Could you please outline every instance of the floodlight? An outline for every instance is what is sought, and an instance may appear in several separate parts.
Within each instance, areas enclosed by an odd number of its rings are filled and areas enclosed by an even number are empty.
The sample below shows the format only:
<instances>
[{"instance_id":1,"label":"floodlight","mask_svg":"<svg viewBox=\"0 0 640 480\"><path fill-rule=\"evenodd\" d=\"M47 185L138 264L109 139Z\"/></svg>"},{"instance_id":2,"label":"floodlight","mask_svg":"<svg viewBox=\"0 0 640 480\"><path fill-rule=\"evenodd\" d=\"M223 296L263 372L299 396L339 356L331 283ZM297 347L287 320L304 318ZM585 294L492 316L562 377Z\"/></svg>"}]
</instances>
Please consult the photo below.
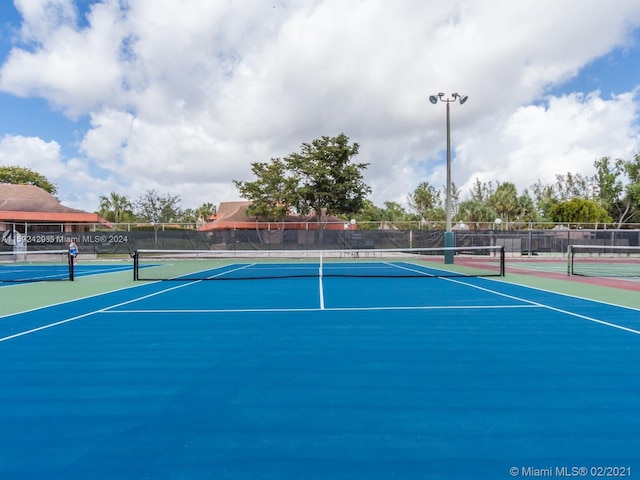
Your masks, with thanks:
<instances>
[{"instance_id":1,"label":"floodlight","mask_svg":"<svg viewBox=\"0 0 640 480\"><path fill-rule=\"evenodd\" d=\"M429 96L429 100L432 104L436 104L439 100L446 104L446 121L447 143L447 167L446 190L446 203L445 207L446 213L446 218L445 235L444 239L445 247L449 247L454 245L454 240L452 230L452 220L451 191L452 187L451 180L451 157L450 134L450 103L454 102L458 100L460 104L464 104L468 100L468 96L457 93L452 93L450 97L445 97L445 93L437 93L439 94ZM445 263L453 263L453 255L445 257Z\"/></svg>"}]
</instances>

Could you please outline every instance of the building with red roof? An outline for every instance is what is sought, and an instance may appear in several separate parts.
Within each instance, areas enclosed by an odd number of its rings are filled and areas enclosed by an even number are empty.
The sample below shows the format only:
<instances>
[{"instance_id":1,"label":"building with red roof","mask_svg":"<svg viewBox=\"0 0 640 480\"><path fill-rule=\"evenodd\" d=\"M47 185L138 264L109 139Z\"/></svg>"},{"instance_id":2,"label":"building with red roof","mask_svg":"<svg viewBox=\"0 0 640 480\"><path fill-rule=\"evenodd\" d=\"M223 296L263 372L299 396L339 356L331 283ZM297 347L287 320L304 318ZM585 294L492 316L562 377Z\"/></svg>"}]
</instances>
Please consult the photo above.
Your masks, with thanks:
<instances>
[{"instance_id":1,"label":"building with red roof","mask_svg":"<svg viewBox=\"0 0 640 480\"><path fill-rule=\"evenodd\" d=\"M109 224L96 213L90 213L64 206L51 194L37 186L30 185L0 184L0 231L17 231L21 233L26 233L27 224L38 224L38 231L86 231L96 224Z\"/></svg>"},{"instance_id":2,"label":"building with red roof","mask_svg":"<svg viewBox=\"0 0 640 480\"><path fill-rule=\"evenodd\" d=\"M315 213L307 216L295 215L289 215L282 221L262 221L255 217L246 216L246 209L251 205L251 201L233 201L231 202L221 202L216 214L211 217L209 222L200 227L198 231L233 230L276 230L280 229L293 230L317 230L319 227ZM325 230L339 230L355 228L355 226L345 222L344 220L334 216L329 216L326 220Z\"/></svg>"}]
</instances>

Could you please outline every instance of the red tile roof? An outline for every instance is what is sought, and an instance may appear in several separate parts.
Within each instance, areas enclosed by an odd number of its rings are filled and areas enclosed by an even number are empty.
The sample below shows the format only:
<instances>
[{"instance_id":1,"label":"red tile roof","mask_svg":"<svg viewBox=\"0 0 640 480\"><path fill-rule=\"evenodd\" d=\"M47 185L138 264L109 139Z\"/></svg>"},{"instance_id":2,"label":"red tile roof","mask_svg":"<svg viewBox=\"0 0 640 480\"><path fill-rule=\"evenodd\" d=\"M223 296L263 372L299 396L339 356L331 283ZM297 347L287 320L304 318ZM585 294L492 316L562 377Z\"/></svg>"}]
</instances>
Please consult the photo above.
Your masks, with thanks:
<instances>
[{"instance_id":1,"label":"red tile roof","mask_svg":"<svg viewBox=\"0 0 640 480\"><path fill-rule=\"evenodd\" d=\"M266 229L270 226L283 223L281 222L274 222L259 221L254 217L250 217L245 215L246 208L251 205L251 201L234 201L232 202L221 202L216 214L215 220L206 224L199 228L200 231L207 231L225 229ZM290 215L285 218L286 228L289 230L314 230L318 228L317 220L315 214L306 216ZM340 230L344 229L344 220L331 215L325 228L329 230Z\"/></svg>"},{"instance_id":2,"label":"red tile roof","mask_svg":"<svg viewBox=\"0 0 640 480\"><path fill-rule=\"evenodd\" d=\"M39 187L31 185L0 184L0 221L27 221L34 222L41 221L45 222L106 223L97 213L90 213L64 206L52 195Z\"/></svg>"}]
</instances>

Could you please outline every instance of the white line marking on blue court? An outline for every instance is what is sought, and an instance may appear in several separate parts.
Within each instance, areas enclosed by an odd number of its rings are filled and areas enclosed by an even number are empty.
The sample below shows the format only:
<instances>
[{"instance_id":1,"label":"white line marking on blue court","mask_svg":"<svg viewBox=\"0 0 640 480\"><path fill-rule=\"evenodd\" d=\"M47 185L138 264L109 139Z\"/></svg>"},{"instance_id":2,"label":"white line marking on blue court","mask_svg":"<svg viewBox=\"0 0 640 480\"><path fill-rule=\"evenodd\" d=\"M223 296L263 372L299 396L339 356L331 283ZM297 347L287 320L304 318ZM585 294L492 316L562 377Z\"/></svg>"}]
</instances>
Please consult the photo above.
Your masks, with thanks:
<instances>
[{"instance_id":1,"label":"white line marking on blue court","mask_svg":"<svg viewBox=\"0 0 640 480\"><path fill-rule=\"evenodd\" d=\"M242 309L155 309L133 310L113 310L112 308L98 313L121 314L161 314L165 313L174 314L196 314L201 313L205 314L218 313L281 313L292 312L290 313L324 311L328 312L339 311L359 312L360 311L396 311L419 310L480 310L503 309L522 309L543 308L545 307L532 304L527 304L523 305L500 305L496 306L484 305L452 306L402 306L380 307L352 307L296 308L264 308Z\"/></svg>"},{"instance_id":2,"label":"white line marking on blue court","mask_svg":"<svg viewBox=\"0 0 640 480\"><path fill-rule=\"evenodd\" d=\"M503 297L528 303L535 306L540 307L585 320L638 335L640 335L640 331L620 325L598 319L566 310L536 302L500 292L487 288L467 283L466 282L449 278L444 278L444 280L459 284L464 285L490 293L492 293ZM626 308L621 306L620 308Z\"/></svg>"},{"instance_id":3,"label":"white line marking on blue court","mask_svg":"<svg viewBox=\"0 0 640 480\"><path fill-rule=\"evenodd\" d=\"M388 265L396 269L398 269L420 274L420 276L433 277L434 275L428 272L422 271L424 270L419 270L394 263L384 262L384 264Z\"/></svg>"},{"instance_id":4,"label":"white line marking on blue court","mask_svg":"<svg viewBox=\"0 0 640 480\"><path fill-rule=\"evenodd\" d=\"M324 296L323 281L323 276L319 274L319 296L320 310L324 310L325 308Z\"/></svg>"},{"instance_id":5,"label":"white line marking on blue court","mask_svg":"<svg viewBox=\"0 0 640 480\"><path fill-rule=\"evenodd\" d=\"M113 305L100 309L89 312L59 321L44 325L8 336L0 338L0 342L6 341L27 335L44 330L68 323L100 313L104 313L113 308L115 308L129 304L173 290L179 289L196 282L189 282L166 289Z\"/></svg>"}]
</instances>

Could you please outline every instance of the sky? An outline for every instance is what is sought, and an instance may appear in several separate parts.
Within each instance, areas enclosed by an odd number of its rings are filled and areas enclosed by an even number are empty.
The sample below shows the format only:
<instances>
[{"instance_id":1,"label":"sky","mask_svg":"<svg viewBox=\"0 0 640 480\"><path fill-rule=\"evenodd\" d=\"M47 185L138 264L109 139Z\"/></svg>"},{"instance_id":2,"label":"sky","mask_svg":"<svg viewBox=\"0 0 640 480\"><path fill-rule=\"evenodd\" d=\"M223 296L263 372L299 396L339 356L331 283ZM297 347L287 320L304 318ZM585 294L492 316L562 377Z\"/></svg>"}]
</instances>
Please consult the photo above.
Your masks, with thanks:
<instances>
[{"instance_id":1,"label":"sky","mask_svg":"<svg viewBox=\"0 0 640 480\"><path fill-rule=\"evenodd\" d=\"M594 174L593 162L604 156L629 160L640 151L640 1L628 0L282 0L17 0L0 2L0 165L16 165L37 171L56 184L62 204L88 211L98 210L100 196L117 193L133 200L149 190L180 196L183 208L196 208L205 203L241 200L233 180L254 180L250 165L298 152L303 143L343 133L361 147L354 161L370 164L363 174L376 206L391 201L407 205L407 196L423 181L441 190L446 183L446 105L429 103L429 96L437 93L469 95L466 104L450 103L452 163L452 179L466 199L474 182L514 182L520 194L536 182L552 183L558 173Z\"/></svg>"}]
</instances>

